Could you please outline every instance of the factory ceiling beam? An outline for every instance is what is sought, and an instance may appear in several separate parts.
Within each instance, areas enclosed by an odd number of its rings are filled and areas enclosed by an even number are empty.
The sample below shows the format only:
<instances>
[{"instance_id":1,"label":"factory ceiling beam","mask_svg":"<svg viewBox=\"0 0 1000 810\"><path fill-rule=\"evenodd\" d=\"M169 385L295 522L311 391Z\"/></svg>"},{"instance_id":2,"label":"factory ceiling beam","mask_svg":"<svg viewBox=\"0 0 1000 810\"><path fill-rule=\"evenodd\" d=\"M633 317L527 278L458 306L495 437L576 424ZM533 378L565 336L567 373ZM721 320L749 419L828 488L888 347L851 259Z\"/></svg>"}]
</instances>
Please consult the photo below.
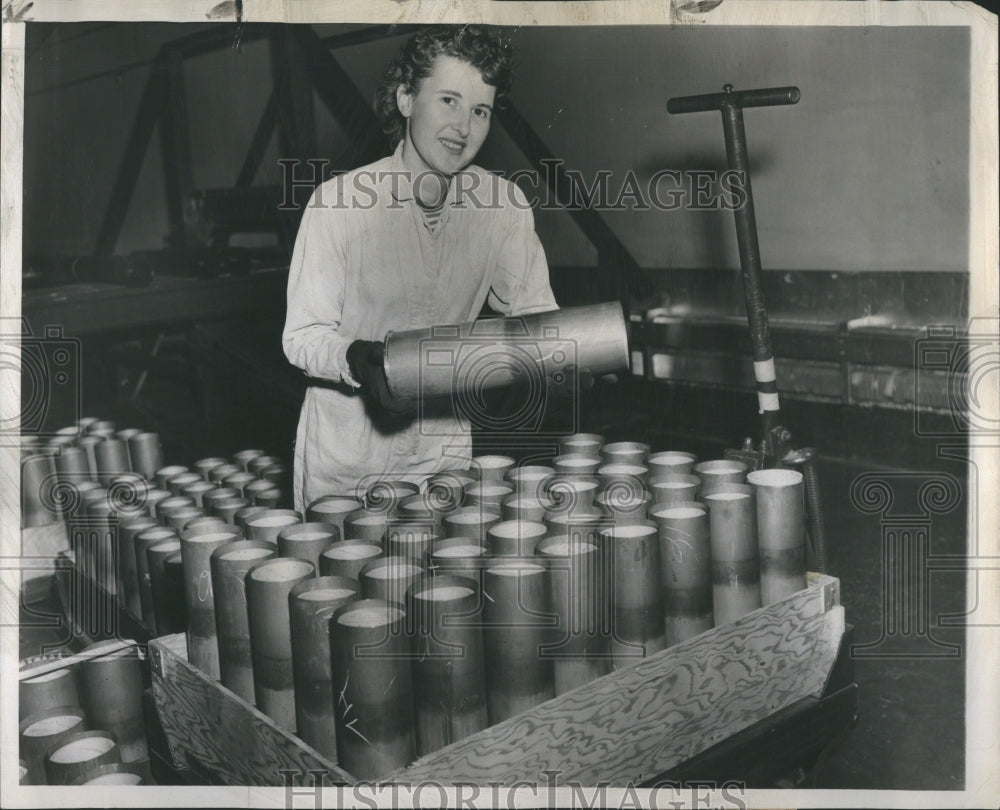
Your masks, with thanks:
<instances>
[{"instance_id":1,"label":"factory ceiling beam","mask_svg":"<svg viewBox=\"0 0 1000 810\"><path fill-rule=\"evenodd\" d=\"M274 93L278 100L278 121L282 156L302 161L318 157L315 114L313 103L312 79L306 54L298 39L289 26L278 25L271 27L270 40Z\"/></svg>"},{"instance_id":2,"label":"factory ceiling beam","mask_svg":"<svg viewBox=\"0 0 1000 810\"><path fill-rule=\"evenodd\" d=\"M278 120L278 99L273 90L268 99L252 138L235 184L237 188L245 188L251 185L259 168L268 144L275 130Z\"/></svg>"},{"instance_id":3,"label":"factory ceiling beam","mask_svg":"<svg viewBox=\"0 0 1000 810\"><path fill-rule=\"evenodd\" d=\"M195 212L189 208L194 186L190 128L184 70L184 54L170 46L166 46L166 102L162 111L160 131L169 223L168 243L175 245L186 245L194 241Z\"/></svg>"},{"instance_id":4,"label":"factory ceiling beam","mask_svg":"<svg viewBox=\"0 0 1000 810\"><path fill-rule=\"evenodd\" d=\"M361 93L330 51L328 45L308 26L295 26L294 33L306 55L314 86L324 104L346 134L353 135L352 147L347 156L347 162L352 166L364 165L383 155L386 143L380 124L369 102Z\"/></svg>"},{"instance_id":5,"label":"factory ceiling beam","mask_svg":"<svg viewBox=\"0 0 1000 810\"><path fill-rule=\"evenodd\" d=\"M94 254L101 256L112 255L121 231L150 140L161 115L167 95L166 80L166 59L162 50L152 65L112 188L104 218L98 233Z\"/></svg>"}]
</instances>

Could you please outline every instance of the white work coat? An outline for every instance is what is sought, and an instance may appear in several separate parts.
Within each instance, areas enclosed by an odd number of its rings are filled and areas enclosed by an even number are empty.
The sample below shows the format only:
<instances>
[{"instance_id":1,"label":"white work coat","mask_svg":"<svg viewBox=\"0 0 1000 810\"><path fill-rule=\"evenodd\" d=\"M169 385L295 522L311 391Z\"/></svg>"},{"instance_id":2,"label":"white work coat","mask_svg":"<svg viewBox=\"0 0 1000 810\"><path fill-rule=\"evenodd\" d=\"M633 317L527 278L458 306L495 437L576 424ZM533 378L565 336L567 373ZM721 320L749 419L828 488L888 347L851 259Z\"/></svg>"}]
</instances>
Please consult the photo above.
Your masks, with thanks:
<instances>
[{"instance_id":1,"label":"white work coat","mask_svg":"<svg viewBox=\"0 0 1000 810\"><path fill-rule=\"evenodd\" d=\"M362 493L377 477L388 476L416 482L437 470L467 466L472 453L470 432L445 407L440 414L396 418L376 412L353 387L345 352L353 340L383 340L388 332L475 320L485 303L501 315L517 315L556 309L544 252L534 230L533 213L517 186L474 165L453 176L437 229L431 234L413 197L411 179L402 164L402 145L389 157L332 179L317 187L300 223L289 272L283 346L288 359L311 378L301 411L294 454L295 507L300 510L321 495Z\"/></svg>"}]
</instances>

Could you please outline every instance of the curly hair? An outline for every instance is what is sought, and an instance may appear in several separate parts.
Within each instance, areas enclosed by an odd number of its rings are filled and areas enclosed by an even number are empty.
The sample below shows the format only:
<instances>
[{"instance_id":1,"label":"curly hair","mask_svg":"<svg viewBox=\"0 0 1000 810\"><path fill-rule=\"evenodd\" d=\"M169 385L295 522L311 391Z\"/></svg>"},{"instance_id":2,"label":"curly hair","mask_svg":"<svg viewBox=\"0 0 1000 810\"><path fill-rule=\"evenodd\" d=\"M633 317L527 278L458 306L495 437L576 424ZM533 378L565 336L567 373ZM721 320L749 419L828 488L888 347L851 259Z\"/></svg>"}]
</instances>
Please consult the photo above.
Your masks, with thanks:
<instances>
[{"instance_id":1,"label":"curly hair","mask_svg":"<svg viewBox=\"0 0 1000 810\"><path fill-rule=\"evenodd\" d=\"M498 30L484 25L468 24L464 25L440 25L422 29L407 40L396 57L387 68L375 93L375 109L393 146L404 138L406 130L406 120L398 108L396 98L397 88L401 86L411 93L416 93L422 80L431 74L435 60L439 55L447 55L461 60L478 69L485 83L496 88L494 107L501 108L510 92L511 76L511 49L509 41L502 38Z\"/></svg>"}]
</instances>

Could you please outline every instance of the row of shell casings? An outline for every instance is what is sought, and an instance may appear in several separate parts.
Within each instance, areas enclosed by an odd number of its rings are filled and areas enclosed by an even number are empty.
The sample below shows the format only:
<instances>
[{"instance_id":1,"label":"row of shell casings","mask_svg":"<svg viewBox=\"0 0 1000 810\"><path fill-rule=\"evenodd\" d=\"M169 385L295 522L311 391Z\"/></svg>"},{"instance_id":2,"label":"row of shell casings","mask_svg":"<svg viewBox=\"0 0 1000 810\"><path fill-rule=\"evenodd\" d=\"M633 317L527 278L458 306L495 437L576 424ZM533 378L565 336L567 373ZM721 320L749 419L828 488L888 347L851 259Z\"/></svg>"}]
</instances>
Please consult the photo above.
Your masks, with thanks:
<instances>
[{"instance_id":1,"label":"row of shell casings","mask_svg":"<svg viewBox=\"0 0 1000 810\"><path fill-rule=\"evenodd\" d=\"M20 783L36 785L100 784L111 785L136 785L148 780L148 751L142 703L143 682L137 648L134 644L123 647L116 641L101 641L83 650L95 656L34 677L26 673L19 682L19 709ZM102 647L116 647L104 655L97 654Z\"/></svg>"},{"instance_id":2,"label":"row of shell casings","mask_svg":"<svg viewBox=\"0 0 1000 810\"><path fill-rule=\"evenodd\" d=\"M116 473L105 485L89 479L71 478L59 483L56 493L68 524L70 540L79 574L98 582L133 614L152 627L156 625L149 596L148 571L144 555L137 557L133 549L135 531L155 525L166 525L178 531L201 522L228 522L237 511L255 506L261 510L285 501L287 470L280 460L261 451L246 451L241 468L220 457L196 461L193 470L179 465L160 466L149 480L136 472Z\"/></svg>"}]
</instances>

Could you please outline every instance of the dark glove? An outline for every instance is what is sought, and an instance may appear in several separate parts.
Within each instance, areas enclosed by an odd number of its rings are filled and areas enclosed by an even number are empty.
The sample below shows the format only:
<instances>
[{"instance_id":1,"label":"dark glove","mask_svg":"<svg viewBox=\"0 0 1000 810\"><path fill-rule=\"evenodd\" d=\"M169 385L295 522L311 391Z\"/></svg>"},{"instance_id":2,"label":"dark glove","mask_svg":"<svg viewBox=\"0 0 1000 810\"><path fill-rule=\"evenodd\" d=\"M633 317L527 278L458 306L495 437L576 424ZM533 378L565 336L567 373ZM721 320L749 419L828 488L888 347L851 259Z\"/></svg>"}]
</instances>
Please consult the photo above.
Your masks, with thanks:
<instances>
[{"instance_id":1,"label":"dark glove","mask_svg":"<svg viewBox=\"0 0 1000 810\"><path fill-rule=\"evenodd\" d=\"M395 415L402 415L412 410L410 403L393 396L389 390L383 362L385 348L384 343L377 341L355 340L348 348L346 357L351 375L360 386L361 392L383 411Z\"/></svg>"}]
</instances>

